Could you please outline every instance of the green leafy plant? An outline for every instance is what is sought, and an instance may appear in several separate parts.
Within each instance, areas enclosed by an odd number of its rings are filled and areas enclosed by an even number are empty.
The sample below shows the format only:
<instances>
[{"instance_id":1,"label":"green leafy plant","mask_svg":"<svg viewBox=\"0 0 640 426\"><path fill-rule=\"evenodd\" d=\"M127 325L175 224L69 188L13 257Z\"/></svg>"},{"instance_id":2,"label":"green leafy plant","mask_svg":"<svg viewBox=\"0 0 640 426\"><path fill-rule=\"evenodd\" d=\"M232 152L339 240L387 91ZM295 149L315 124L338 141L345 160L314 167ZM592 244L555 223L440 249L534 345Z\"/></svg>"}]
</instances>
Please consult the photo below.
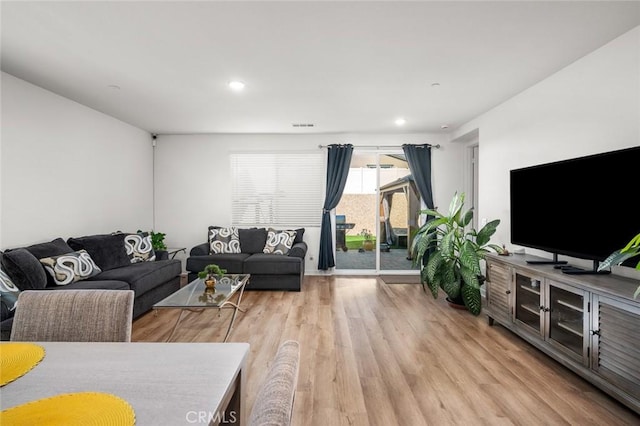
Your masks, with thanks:
<instances>
[{"instance_id":1,"label":"green leafy plant","mask_svg":"<svg viewBox=\"0 0 640 426\"><path fill-rule=\"evenodd\" d=\"M375 245L375 241L373 237L373 235L369 229L362 229L361 233L360 231L360 235L362 238L362 245L358 250L360 251L358 252L371 251L374 249Z\"/></svg>"},{"instance_id":2,"label":"green leafy plant","mask_svg":"<svg viewBox=\"0 0 640 426\"><path fill-rule=\"evenodd\" d=\"M632 238L626 246L621 249L615 251L606 258L599 266L598 271L609 268L614 265L619 265L627 260L639 255L640 255L640 233ZM640 294L640 287L639 285L634 294L634 299ZM635 267L636 270L640 270L640 262L639 260Z\"/></svg>"},{"instance_id":3,"label":"green leafy plant","mask_svg":"<svg viewBox=\"0 0 640 426\"><path fill-rule=\"evenodd\" d=\"M166 250L167 248L166 244L164 242L166 235L165 233L151 231L150 234L153 250L158 251Z\"/></svg>"},{"instance_id":4,"label":"green leafy plant","mask_svg":"<svg viewBox=\"0 0 640 426\"><path fill-rule=\"evenodd\" d=\"M203 270L198 273L198 277L201 279L220 277L225 274L228 270L220 268L217 264L208 264Z\"/></svg>"},{"instance_id":5,"label":"green leafy plant","mask_svg":"<svg viewBox=\"0 0 640 426\"><path fill-rule=\"evenodd\" d=\"M363 238L363 240L368 241L372 240L373 237L371 231L368 229L362 229L362 230L360 233L360 234Z\"/></svg>"},{"instance_id":6,"label":"green leafy plant","mask_svg":"<svg viewBox=\"0 0 640 426\"><path fill-rule=\"evenodd\" d=\"M411 249L414 265L421 265L421 282L429 287L434 298L438 297L440 287L451 301L461 300L472 314L479 315L481 311L481 303L480 286L483 279L480 262L491 249L499 253L503 250L500 246L488 243L495 232L501 220L492 220L477 231L470 225L473 217L473 209L463 211L465 195L456 193L451 201L447 215L431 209L422 210L420 214L426 214L429 218L425 224L418 229L413 240ZM425 254L428 258L426 265L422 265Z\"/></svg>"},{"instance_id":7,"label":"green leafy plant","mask_svg":"<svg viewBox=\"0 0 640 426\"><path fill-rule=\"evenodd\" d=\"M167 246L164 242L166 235L165 233L150 231L149 234L151 241L152 247L154 251L162 251L167 250ZM137 233L143 233L138 228Z\"/></svg>"}]
</instances>

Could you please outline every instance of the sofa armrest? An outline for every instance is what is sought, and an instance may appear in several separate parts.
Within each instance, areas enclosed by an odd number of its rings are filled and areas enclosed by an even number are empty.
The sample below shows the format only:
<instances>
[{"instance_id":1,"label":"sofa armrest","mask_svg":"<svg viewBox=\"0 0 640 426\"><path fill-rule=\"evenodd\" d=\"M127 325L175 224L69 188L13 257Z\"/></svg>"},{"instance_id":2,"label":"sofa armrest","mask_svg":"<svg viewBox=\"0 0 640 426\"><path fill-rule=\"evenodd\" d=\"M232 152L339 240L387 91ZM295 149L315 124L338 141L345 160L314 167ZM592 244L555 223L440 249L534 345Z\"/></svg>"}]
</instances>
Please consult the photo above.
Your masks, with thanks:
<instances>
[{"instance_id":1,"label":"sofa armrest","mask_svg":"<svg viewBox=\"0 0 640 426\"><path fill-rule=\"evenodd\" d=\"M157 250L159 251L155 251L156 258L154 259L157 261L168 260L169 258L169 254L167 250Z\"/></svg>"},{"instance_id":2,"label":"sofa armrest","mask_svg":"<svg viewBox=\"0 0 640 426\"><path fill-rule=\"evenodd\" d=\"M300 242L293 245L288 254L288 256L293 257L298 257L302 259L304 259L306 255L308 248L307 244L304 242Z\"/></svg>"},{"instance_id":3,"label":"sofa armrest","mask_svg":"<svg viewBox=\"0 0 640 426\"><path fill-rule=\"evenodd\" d=\"M198 256L209 255L209 244L205 242L199 245L193 247L190 251L190 256Z\"/></svg>"}]
</instances>

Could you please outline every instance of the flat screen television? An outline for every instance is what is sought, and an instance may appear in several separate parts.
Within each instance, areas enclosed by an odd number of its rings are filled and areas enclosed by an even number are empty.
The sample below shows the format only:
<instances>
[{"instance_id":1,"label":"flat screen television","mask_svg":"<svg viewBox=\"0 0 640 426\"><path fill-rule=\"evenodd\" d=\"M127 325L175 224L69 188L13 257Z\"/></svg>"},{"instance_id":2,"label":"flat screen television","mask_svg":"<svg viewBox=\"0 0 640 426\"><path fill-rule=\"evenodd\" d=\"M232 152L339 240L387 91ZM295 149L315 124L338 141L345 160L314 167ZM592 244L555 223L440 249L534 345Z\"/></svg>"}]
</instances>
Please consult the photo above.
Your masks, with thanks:
<instances>
[{"instance_id":1,"label":"flat screen television","mask_svg":"<svg viewBox=\"0 0 640 426\"><path fill-rule=\"evenodd\" d=\"M556 262L559 254L593 261L593 273L597 268L597 262L603 260L614 251L623 247L640 231L640 212L637 207L640 200L640 146L615 151L517 169L510 170L510 202L511 242L516 245L534 248L552 253ZM581 273L568 268L567 273Z\"/></svg>"}]
</instances>

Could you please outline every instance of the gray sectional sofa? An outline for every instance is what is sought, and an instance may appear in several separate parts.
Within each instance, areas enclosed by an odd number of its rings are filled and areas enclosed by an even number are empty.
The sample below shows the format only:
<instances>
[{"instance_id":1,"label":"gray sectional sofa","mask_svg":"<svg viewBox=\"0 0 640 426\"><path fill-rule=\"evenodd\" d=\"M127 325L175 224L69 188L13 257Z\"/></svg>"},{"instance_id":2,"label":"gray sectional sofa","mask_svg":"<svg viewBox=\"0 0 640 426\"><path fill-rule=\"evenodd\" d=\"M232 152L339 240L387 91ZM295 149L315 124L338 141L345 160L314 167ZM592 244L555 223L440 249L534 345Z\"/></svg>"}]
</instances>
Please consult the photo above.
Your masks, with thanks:
<instances>
[{"instance_id":1,"label":"gray sectional sofa","mask_svg":"<svg viewBox=\"0 0 640 426\"><path fill-rule=\"evenodd\" d=\"M268 230L264 228L238 229L240 248L240 253L220 253L212 254L210 243L206 242L192 248L186 263L186 268L189 273L189 281L194 280L207 264L216 264L227 271L227 273L250 274L251 278L245 290L279 290L300 291L304 275L305 259L308 247L303 240L304 228L298 228L292 246L286 254L280 254L264 253ZM220 228L211 226L209 231Z\"/></svg>"},{"instance_id":2,"label":"gray sectional sofa","mask_svg":"<svg viewBox=\"0 0 640 426\"><path fill-rule=\"evenodd\" d=\"M94 235L69 239L65 242L62 238L57 238L52 241L21 248L12 249L0 254L0 262L2 269L19 290L36 290L41 289L63 291L67 289L132 289L135 294L133 317L137 318L151 309L154 304L180 288L181 261L167 259L166 252L157 256L151 250L151 255L143 260L126 251L124 240L126 234L114 234ZM40 259L50 258L71 253L79 253L85 250L99 269L95 271L95 275L63 285L56 284L51 273L48 273ZM2 340L8 340L14 312L10 310L3 294L1 320Z\"/></svg>"}]
</instances>

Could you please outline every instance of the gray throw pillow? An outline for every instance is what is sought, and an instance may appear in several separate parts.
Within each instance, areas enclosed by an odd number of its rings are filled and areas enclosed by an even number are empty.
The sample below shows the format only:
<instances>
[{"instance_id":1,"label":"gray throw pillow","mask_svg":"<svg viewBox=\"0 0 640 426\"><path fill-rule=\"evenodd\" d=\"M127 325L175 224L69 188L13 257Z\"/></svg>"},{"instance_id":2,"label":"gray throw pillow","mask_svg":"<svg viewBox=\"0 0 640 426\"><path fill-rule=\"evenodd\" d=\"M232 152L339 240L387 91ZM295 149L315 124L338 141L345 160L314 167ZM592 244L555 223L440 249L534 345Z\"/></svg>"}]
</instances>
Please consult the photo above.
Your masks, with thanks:
<instances>
[{"instance_id":1,"label":"gray throw pillow","mask_svg":"<svg viewBox=\"0 0 640 426\"><path fill-rule=\"evenodd\" d=\"M36 259L40 259L48 257L61 255L75 251L61 238L57 238L49 242L38 243L24 248L30 252ZM55 286L55 282L51 276L45 273L45 276L47 280L47 286Z\"/></svg>"},{"instance_id":2,"label":"gray throw pillow","mask_svg":"<svg viewBox=\"0 0 640 426\"><path fill-rule=\"evenodd\" d=\"M67 239L68 245L73 249L72 251L86 250L89 254L97 266L103 271L130 265L131 263L130 259L125 248L125 234L121 233L117 234L110 234L92 235Z\"/></svg>"},{"instance_id":3,"label":"gray throw pillow","mask_svg":"<svg viewBox=\"0 0 640 426\"><path fill-rule=\"evenodd\" d=\"M40 259L46 257L55 256L71 252L74 250L61 238L57 238L49 242L35 244L24 248L30 252L36 259Z\"/></svg>"},{"instance_id":4,"label":"gray throw pillow","mask_svg":"<svg viewBox=\"0 0 640 426\"><path fill-rule=\"evenodd\" d=\"M0 264L0 296L1 302L9 311L13 311L15 309L17 302L17 298L20 291L16 285L13 282L7 273L3 270Z\"/></svg>"},{"instance_id":5,"label":"gray throw pillow","mask_svg":"<svg viewBox=\"0 0 640 426\"><path fill-rule=\"evenodd\" d=\"M34 255L24 248L20 248L4 252L2 259L2 264L5 271L12 279L15 285L21 290L44 289L47 284L47 275L42 265Z\"/></svg>"},{"instance_id":6,"label":"gray throw pillow","mask_svg":"<svg viewBox=\"0 0 640 426\"><path fill-rule=\"evenodd\" d=\"M293 243L295 246L295 244L303 242L303 237L305 232L305 228L299 228L295 230L296 232L296 236Z\"/></svg>"},{"instance_id":7,"label":"gray throw pillow","mask_svg":"<svg viewBox=\"0 0 640 426\"><path fill-rule=\"evenodd\" d=\"M242 253L254 254L257 253L262 253L266 242L267 234L267 230L264 228L256 228L242 229L242 228L238 230L241 250Z\"/></svg>"}]
</instances>

